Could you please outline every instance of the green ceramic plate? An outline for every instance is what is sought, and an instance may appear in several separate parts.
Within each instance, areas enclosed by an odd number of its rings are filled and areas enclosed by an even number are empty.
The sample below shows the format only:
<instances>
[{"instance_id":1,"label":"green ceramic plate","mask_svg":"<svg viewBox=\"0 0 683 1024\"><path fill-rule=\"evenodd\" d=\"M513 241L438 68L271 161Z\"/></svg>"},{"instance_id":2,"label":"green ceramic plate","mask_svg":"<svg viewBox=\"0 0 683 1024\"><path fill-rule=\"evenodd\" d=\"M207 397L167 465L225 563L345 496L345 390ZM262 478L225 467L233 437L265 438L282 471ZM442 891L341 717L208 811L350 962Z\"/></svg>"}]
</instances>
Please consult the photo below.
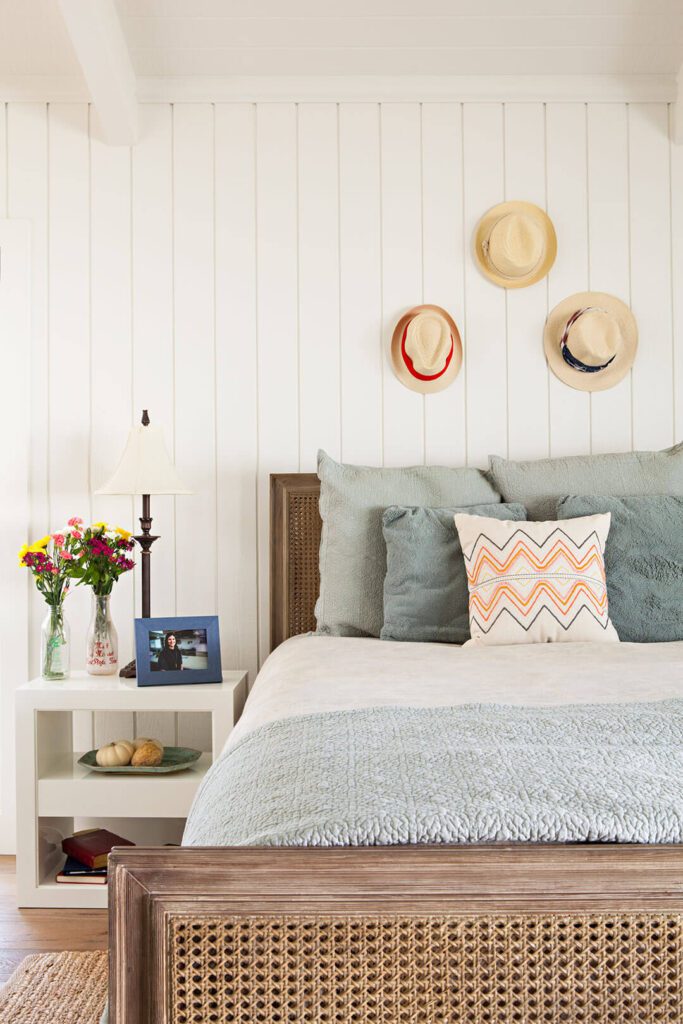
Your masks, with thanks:
<instances>
[{"instance_id":1,"label":"green ceramic plate","mask_svg":"<svg viewBox=\"0 0 683 1024\"><path fill-rule=\"evenodd\" d=\"M112 766L104 767L96 764L96 750L87 751L77 762L91 771L114 774L159 774L177 772L189 767L201 757L201 751L189 748L168 746L164 748L163 758L161 764L157 766Z\"/></svg>"}]
</instances>

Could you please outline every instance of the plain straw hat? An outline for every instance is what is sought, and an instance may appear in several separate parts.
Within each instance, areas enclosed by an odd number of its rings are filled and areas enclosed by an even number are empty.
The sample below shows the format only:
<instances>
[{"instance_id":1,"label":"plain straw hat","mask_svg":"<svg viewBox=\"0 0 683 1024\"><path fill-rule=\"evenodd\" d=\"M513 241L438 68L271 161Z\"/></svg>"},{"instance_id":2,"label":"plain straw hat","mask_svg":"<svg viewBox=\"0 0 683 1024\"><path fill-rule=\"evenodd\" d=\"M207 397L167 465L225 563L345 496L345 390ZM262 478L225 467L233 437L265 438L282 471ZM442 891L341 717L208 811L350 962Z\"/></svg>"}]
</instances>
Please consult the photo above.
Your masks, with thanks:
<instances>
[{"instance_id":1,"label":"plain straw hat","mask_svg":"<svg viewBox=\"0 0 683 1024\"><path fill-rule=\"evenodd\" d=\"M407 388L422 393L433 393L444 389L455 379L462 365L462 343L458 329L452 317L442 308L434 305L420 305L409 310L398 322L393 333L391 347L391 359L396 376Z\"/></svg>"},{"instance_id":2,"label":"plain straw hat","mask_svg":"<svg viewBox=\"0 0 683 1024\"><path fill-rule=\"evenodd\" d=\"M638 331L636 321L629 307L619 299L606 293L594 292L581 292L565 298L548 315L544 332L544 346L548 365L560 380L576 389L592 392L605 390L614 386L626 376L635 361L638 343Z\"/></svg>"},{"instance_id":3,"label":"plain straw hat","mask_svg":"<svg viewBox=\"0 0 683 1024\"><path fill-rule=\"evenodd\" d=\"M547 275L555 260L557 249L557 240L552 222L546 213L536 205L520 201L511 201L499 204L488 211L480 220L475 230L474 243L475 259L481 270L490 280L506 289L526 287L537 282Z\"/></svg>"}]
</instances>

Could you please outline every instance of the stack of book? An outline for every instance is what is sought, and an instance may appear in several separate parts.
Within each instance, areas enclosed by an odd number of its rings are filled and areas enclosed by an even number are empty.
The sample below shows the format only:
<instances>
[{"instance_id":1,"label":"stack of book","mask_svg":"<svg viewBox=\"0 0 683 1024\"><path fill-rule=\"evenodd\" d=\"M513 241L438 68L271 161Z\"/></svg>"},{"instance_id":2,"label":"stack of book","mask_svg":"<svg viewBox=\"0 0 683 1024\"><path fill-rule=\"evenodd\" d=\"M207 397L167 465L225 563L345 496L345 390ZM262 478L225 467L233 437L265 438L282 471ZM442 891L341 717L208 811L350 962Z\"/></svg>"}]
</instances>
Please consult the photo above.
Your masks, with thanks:
<instances>
[{"instance_id":1,"label":"stack of book","mask_svg":"<svg viewBox=\"0 0 683 1024\"><path fill-rule=\"evenodd\" d=\"M95 884L107 884L107 857L115 846L132 846L136 844L105 829L95 828L80 831L62 841L62 848L67 858L64 865L56 877L56 881L60 883Z\"/></svg>"}]
</instances>

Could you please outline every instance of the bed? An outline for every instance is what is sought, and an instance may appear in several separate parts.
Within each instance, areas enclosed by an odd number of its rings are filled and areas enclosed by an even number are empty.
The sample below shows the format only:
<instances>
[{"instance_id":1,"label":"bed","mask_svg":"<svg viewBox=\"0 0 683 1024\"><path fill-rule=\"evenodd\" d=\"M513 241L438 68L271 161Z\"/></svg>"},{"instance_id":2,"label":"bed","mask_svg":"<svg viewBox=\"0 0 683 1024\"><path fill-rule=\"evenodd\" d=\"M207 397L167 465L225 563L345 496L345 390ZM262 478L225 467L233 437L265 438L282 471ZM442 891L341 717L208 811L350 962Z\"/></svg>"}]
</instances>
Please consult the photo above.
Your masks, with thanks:
<instances>
[{"instance_id":1,"label":"bed","mask_svg":"<svg viewBox=\"0 0 683 1024\"><path fill-rule=\"evenodd\" d=\"M118 850L111 857L111 1024L292 1021L431 1022L677 1021L683 1018L683 808L677 788L683 644L573 646L571 659L555 645L470 651L434 644L395 644L377 640L304 636L313 629L320 527L317 477L292 475L272 478L271 602L273 653L264 667L225 752L196 800L181 850ZM447 726L479 738L469 751L463 743L452 772L472 795L467 814L438 816L452 794L438 793L435 808L428 807L429 778L442 772L443 763L429 755L431 736ZM575 738L564 753L575 758L563 775L567 790L557 791L535 740L538 723ZM521 747L535 758L524 763L516 790L503 793L481 814L482 795L511 784L497 757L502 741ZM271 780L284 762L288 768L266 799L254 800L258 773ZM345 785L343 753L352 739L359 748ZM370 805L380 786L383 794L381 829ZM586 745L603 753L594 765L581 764ZM588 794L589 814L576 814L576 792ZM630 737L628 751L622 747L609 747L615 735ZM501 809L513 807L512 819L501 820ZM491 752L482 758L482 735Z\"/></svg>"}]
</instances>

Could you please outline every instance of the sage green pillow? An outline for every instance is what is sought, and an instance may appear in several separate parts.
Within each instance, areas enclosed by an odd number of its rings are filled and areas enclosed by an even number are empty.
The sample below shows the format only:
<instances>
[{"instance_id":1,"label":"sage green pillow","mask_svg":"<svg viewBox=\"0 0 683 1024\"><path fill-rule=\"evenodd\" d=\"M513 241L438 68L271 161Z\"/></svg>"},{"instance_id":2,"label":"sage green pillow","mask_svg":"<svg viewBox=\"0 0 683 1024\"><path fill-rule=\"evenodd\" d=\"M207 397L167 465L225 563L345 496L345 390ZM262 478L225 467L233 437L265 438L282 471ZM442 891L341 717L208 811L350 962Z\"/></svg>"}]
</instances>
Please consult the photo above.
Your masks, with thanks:
<instances>
[{"instance_id":1,"label":"sage green pillow","mask_svg":"<svg viewBox=\"0 0 683 1024\"><path fill-rule=\"evenodd\" d=\"M683 497L663 495L625 497L569 496L561 499L557 507L559 520L600 513L611 512L611 525L605 549L605 561L609 614L621 641L644 643L683 640Z\"/></svg>"},{"instance_id":2,"label":"sage green pillow","mask_svg":"<svg viewBox=\"0 0 683 1024\"><path fill-rule=\"evenodd\" d=\"M683 497L683 442L664 451L606 454L526 461L513 461L494 456L490 456L490 469L493 480L505 502L519 502L526 506L529 520L551 520L557 518L557 501L565 495L610 495L619 496L665 494Z\"/></svg>"},{"instance_id":3,"label":"sage green pillow","mask_svg":"<svg viewBox=\"0 0 683 1024\"><path fill-rule=\"evenodd\" d=\"M443 467L377 468L340 464L321 451L318 456L318 475L320 479L320 510L323 523L320 551L320 592L315 611L318 633L341 636L379 636L383 621L383 590L386 571L386 550L382 530L383 511L392 504L465 507L477 504L500 502L500 497L485 472L475 469L455 469Z\"/></svg>"},{"instance_id":4,"label":"sage green pillow","mask_svg":"<svg viewBox=\"0 0 683 1024\"><path fill-rule=\"evenodd\" d=\"M468 585L461 545L453 516L461 512L504 520L520 521L526 519L526 510L521 504L475 504L466 508L439 508L391 506L384 512L383 527L387 556L387 572L384 583L384 622L380 635L382 639L462 644L470 639Z\"/></svg>"}]
</instances>

